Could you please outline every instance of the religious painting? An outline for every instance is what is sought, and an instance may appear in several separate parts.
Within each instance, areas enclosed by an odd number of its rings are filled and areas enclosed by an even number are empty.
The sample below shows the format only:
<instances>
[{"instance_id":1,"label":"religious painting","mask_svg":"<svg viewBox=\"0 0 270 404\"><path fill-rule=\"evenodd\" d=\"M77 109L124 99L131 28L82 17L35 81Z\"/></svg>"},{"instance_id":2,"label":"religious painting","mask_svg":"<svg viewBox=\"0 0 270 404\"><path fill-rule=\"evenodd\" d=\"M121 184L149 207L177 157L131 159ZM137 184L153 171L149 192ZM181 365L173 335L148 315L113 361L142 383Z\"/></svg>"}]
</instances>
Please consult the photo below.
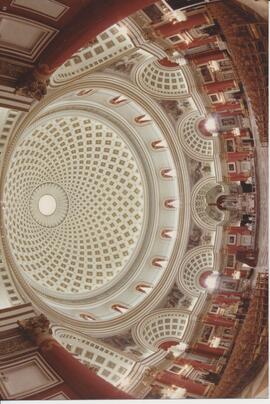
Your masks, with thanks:
<instances>
[{"instance_id":1,"label":"religious painting","mask_svg":"<svg viewBox=\"0 0 270 404\"><path fill-rule=\"evenodd\" d=\"M227 243L230 245L235 245L236 243L236 235L228 235L228 239Z\"/></svg>"},{"instance_id":2,"label":"religious painting","mask_svg":"<svg viewBox=\"0 0 270 404\"><path fill-rule=\"evenodd\" d=\"M181 366L177 365L173 365L172 367L167 370L173 373L179 374L183 368Z\"/></svg>"},{"instance_id":3,"label":"religious painting","mask_svg":"<svg viewBox=\"0 0 270 404\"><path fill-rule=\"evenodd\" d=\"M219 310L219 305L212 305L210 311L210 313L217 314Z\"/></svg>"},{"instance_id":4,"label":"religious painting","mask_svg":"<svg viewBox=\"0 0 270 404\"><path fill-rule=\"evenodd\" d=\"M222 125L225 126L231 126L236 125L236 121L234 117L228 117L226 118L222 118L221 121Z\"/></svg>"},{"instance_id":5,"label":"religious painting","mask_svg":"<svg viewBox=\"0 0 270 404\"><path fill-rule=\"evenodd\" d=\"M234 280L228 279L221 279L220 284L220 289L224 290L233 291L237 290L238 282Z\"/></svg>"},{"instance_id":6,"label":"religious painting","mask_svg":"<svg viewBox=\"0 0 270 404\"><path fill-rule=\"evenodd\" d=\"M201 334L200 338L200 342L207 343L209 340L211 335L214 328L214 327L209 325L205 325Z\"/></svg>"},{"instance_id":7,"label":"religious painting","mask_svg":"<svg viewBox=\"0 0 270 404\"><path fill-rule=\"evenodd\" d=\"M231 254L230 253L227 257L226 266L230 268L234 268L235 266L235 255Z\"/></svg>"},{"instance_id":8,"label":"religious painting","mask_svg":"<svg viewBox=\"0 0 270 404\"><path fill-rule=\"evenodd\" d=\"M169 39L169 40L174 43L182 42L182 37L179 35L174 35L167 38Z\"/></svg>"},{"instance_id":9,"label":"religious painting","mask_svg":"<svg viewBox=\"0 0 270 404\"><path fill-rule=\"evenodd\" d=\"M206 83L213 82L214 80L214 78L213 78L211 73L207 65L203 66L200 67L200 72L203 78L205 84Z\"/></svg>"},{"instance_id":10,"label":"religious painting","mask_svg":"<svg viewBox=\"0 0 270 404\"><path fill-rule=\"evenodd\" d=\"M227 140L226 141L226 146L227 152L234 152L235 150L235 146L234 141L233 139L229 139Z\"/></svg>"}]
</instances>

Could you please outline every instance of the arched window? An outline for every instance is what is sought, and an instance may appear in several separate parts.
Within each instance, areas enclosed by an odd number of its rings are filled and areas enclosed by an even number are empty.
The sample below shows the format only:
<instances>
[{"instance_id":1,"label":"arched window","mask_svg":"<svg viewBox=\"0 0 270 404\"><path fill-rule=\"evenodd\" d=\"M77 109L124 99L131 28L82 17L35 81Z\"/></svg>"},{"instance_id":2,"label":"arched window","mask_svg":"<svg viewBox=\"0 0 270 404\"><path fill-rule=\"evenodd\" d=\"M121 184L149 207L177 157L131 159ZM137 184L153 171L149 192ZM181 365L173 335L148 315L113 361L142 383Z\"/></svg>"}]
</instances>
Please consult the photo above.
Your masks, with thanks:
<instances>
[{"instance_id":1,"label":"arched window","mask_svg":"<svg viewBox=\"0 0 270 404\"><path fill-rule=\"evenodd\" d=\"M82 318L84 320L90 321L94 321L96 320L94 316L89 314L90 313L80 313L80 318Z\"/></svg>"},{"instance_id":2,"label":"arched window","mask_svg":"<svg viewBox=\"0 0 270 404\"><path fill-rule=\"evenodd\" d=\"M165 149L167 146L166 142L163 140L158 140L153 142L152 141L151 145L154 150L158 150Z\"/></svg>"},{"instance_id":3,"label":"arched window","mask_svg":"<svg viewBox=\"0 0 270 404\"><path fill-rule=\"evenodd\" d=\"M124 306L126 305L118 304L114 304L110 307L112 307L112 309L122 314L128 311L129 310L128 307Z\"/></svg>"},{"instance_id":4,"label":"arched window","mask_svg":"<svg viewBox=\"0 0 270 404\"><path fill-rule=\"evenodd\" d=\"M179 205L179 201L175 199L168 199L164 201L164 206L169 209L176 209Z\"/></svg>"},{"instance_id":5,"label":"arched window","mask_svg":"<svg viewBox=\"0 0 270 404\"><path fill-rule=\"evenodd\" d=\"M109 102L113 105L119 105L124 103L128 101L127 100L124 96L120 95L115 97L112 98L112 100L111 98Z\"/></svg>"},{"instance_id":6,"label":"arched window","mask_svg":"<svg viewBox=\"0 0 270 404\"><path fill-rule=\"evenodd\" d=\"M146 118L148 117L144 114L145 115L140 115L135 117L134 120L136 123L141 125L149 123L152 121L151 118Z\"/></svg>"},{"instance_id":7,"label":"arched window","mask_svg":"<svg viewBox=\"0 0 270 404\"><path fill-rule=\"evenodd\" d=\"M141 283L137 285L135 289L140 292L143 293L148 293L152 288L152 286L144 283Z\"/></svg>"},{"instance_id":8,"label":"arched window","mask_svg":"<svg viewBox=\"0 0 270 404\"><path fill-rule=\"evenodd\" d=\"M167 265L167 259L165 258L157 257L152 260L152 265L159 268L165 268Z\"/></svg>"}]
</instances>

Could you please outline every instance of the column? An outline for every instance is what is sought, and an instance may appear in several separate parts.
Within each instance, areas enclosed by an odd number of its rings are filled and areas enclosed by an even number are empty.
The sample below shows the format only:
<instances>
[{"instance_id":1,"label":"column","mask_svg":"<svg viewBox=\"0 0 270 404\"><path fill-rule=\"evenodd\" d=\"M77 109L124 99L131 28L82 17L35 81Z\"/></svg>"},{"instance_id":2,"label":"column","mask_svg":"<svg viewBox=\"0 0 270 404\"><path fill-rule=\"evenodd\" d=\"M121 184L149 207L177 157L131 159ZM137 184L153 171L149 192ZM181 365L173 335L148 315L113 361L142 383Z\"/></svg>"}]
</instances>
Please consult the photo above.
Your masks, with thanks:
<instances>
[{"instance_id":1,"label":"column","mask_svg":"<svg viewBox=\"0 0 270 404\"><path fill-rule=\"evenodd\" d=\"M243 117L243 112L242 107L240 111L240 109L236 111L223 111L218 112L218 113L221 118L225 117L238 116ZM212 105L213 107L213 104Z\"/></svg>"},{"instance_id":2,"label":"column","mask_svg":"<svg viewBox=\"0 0 270 404\"><path fill-rule=\"evenodd\" d=\"M242 294L242 292L238 292L232 291L229 292L223 291L221 292L222 296L226 296L230 297L231 296L241 298Z\"/></svg>"},{"instance_id":3,"label":"column","mask_svg":"<svg viewBox=\"0 0 270 404\"><path fill-rule=\"evenodd\" d=\"M226 52L219 50L215 50L210 52L205 53L190 55L186 55L186 57L187 59L192 61L194 64L198 65L205 64L211 61L222 60L224 60L226 57Z\"/></svg>"},{"instance_id":4,"label":"column","mask_svg":"<svg viewBox=\"0 0 270 404\"><path fill-rule=\"evenodd\" d=\"M174 46L173 45L173 49L184 50L191 49L205 45L211 44L216 42L217 41L217 37L215 36L208 36L210 37L201 38L197 38L193 40L194 41L188 43L184 42L178 44ZM186 55L187 58L191 58L191 55Z\"/></svg>"},{"instance_id":5,"label":"column","mask_svg":"<svg viewBox=\"0 0 270 404\"><path fill-rule=\"evenodd\" d=\"M219 357L223 355L226 351L226 350L222 348L218 348L210 347L209 345L201 343L196 343L192 348L192 352L205 355L209 357Z\"/></svg>"},{"instance_id":6,"label":"column","mask_svg":"<svg viewBox=\"0 0 270 404\"><path fill-rule=\"evenodd\" d=\"M224 115L223 112L227 113L227 115L231 115L236 114L234 115L239 115L241 110L241 106L239 102L227 102L225 103L217 103L212 105L211 107L214 111L219 112L220 112L220 115Z\"/></svg>"},{"instance_id":7,"label":"column","mask_svg":"<svg viewBox=\"0 0 270 404\"><path fill-rule=\"evenodd\" d=\"M233 80L226 80L224 81L218 81L213 83L205 84L203 86L208 94L210 93L214 93L221 92L234 88L236 88L236 82Z\"/></svg>"},{"instance_id":8,"label":"column","mask_svg":"<svg viewBox=\"0 0 270 404\"><path fill-rule=\"evenodd\" d=\"M246 151L240 152L241 151L237 152L228 152L227 155L227 162L234 162L246 160L251 158L253 153L249 151L244 152Z\"/></svg>"},{"instance_id":9,"label":"column","mask_svg":"<svg viewBox=\"0 0 270 404\"><path fill-rule=\"evenodd\" d=\"M206 316L206 317L203 321L204 323L213 325L217 326L221 326L230 328L234 327L235 323L235 321L233 320L227 319L222 316L211 314L210 314Z\"/></svg>"},{"instance_id":10,"label":"column","mask_svg":"<svg viewBox=\"0 0 270 404\"><path fill-rule=\"evenodd\" d=\"M76 392L81 399L129 399L134 398L129 395L116 388L95 374L95 372L91 370L76 359L52 337L49 322L45 316L41 314L40 316L33 317L29 319L18 321L19 326L24 334L25 334L38 345L40 352L43 357L74 392Z\"/></svg>"},{"instance_id":11,"label":"column","mask_svg":"<svg viewBox=\"0 0 270 404\"><path fill-rule=\"evenodd\" d=\"M228 175L229 181L233 182L234 181L246 181L250 175L247 173L248 174L240 173L230 173L229 171Z\"/></svg>"},{"instance_id":12,"label":"column","mask_svg":"<svg viewBox=\"0 0 270 404\"><path fill-rule=\"evenodd\" d=\"M208 23L208 19L207 15L203 13L198 13L200 14L193 15L188 17L186 21L177 22L177 23L172 22L166 23L156 28L156 32L160 35L164 37L169 37L188 30L192 29L193 27L203 25Z\"/></svg>"},{"instance_id":13,"label":"column","mask_svg":"<svg viewBox=\"0 0 270 404\"><path fill-rule=\"evenodd\" d=\"M208 386L183 377L184 376L174 374L170 372L165 371L163 372L157 376L156 380L160 382L161 383L171 386L173 385L176 386L186 389L189 393L200 396L204 396L205 393L208 388Z\"/></svg>"},{"instance_id":14,"label":"column","mask_svg":"<svg viewBox=\"0 0 270 404\"><path fill-rule=\"evenodd\" d=\"M190 365L195 369L205 370L213 372L215 372L217 367L216 364L211 364L196 360L192 359L184 358L180 357L180 358L175 360L174 362L175 364L184 365Z\"/></svg>"},{"instance_id":15,"label":"column","mask_svg":"<svg viewBox=\"0 0 270 404\"><path fill-rule=\"evenodd\" d=\"M246 226L230 226L228 229L228 233L231 234L249 235L253 234L252 233L248 228L247 230Z\"/></svg>"},{"instance_id":16,"label":"column","mask_svg":"<svg viewBox=\"0 0 270 404\"><path fill-rule=\"evenodd\" d=\"M246 278L248 273L250 269L250 268L247 267L246 269L242 269L234 268L236 269L230 268L224 268L223 270L223 274L227 276L233 277L234 272L236 271L240 273L240 278L243 279L241 278Z\"/></svg>"},{"instance_id":17,"label":"column","mask_svg":"<svg viewBox=\"0 0 270 404\"><path fill-rule=\"evenodd\" d=\"M235 295L230 296L230 293L228 297L222 293L223 294L216 295L212 295L213 300L212 301L213 303L218 304L233 304L239 302L240 299L234 296ZM235 269L231 269L233 273L235 270Z\"/></svg>"}]
</instances>

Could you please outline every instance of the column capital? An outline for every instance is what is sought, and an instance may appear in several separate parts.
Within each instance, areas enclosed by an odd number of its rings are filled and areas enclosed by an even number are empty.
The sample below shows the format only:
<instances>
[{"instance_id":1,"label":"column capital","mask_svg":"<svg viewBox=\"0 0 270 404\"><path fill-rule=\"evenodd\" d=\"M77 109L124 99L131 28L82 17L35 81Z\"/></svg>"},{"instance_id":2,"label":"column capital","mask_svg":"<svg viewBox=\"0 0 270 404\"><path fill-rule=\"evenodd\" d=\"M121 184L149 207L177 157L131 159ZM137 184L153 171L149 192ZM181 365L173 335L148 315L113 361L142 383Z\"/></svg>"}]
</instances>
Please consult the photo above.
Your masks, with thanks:
<instances>
[{"instance_id":1,"label":"column capital","mask_svg":"<svg viewBox=\"0 0 270 404\"><path fill-rule=\"evenodd\" d=\"M42 66L38 66L31 71L21 77L16 84L16 94L26 96L40 101L47 92L47 87L49 83L49 78L50 74L48 70L48 66L44 65L40 65Z\"/></svg>"},{"instance_id":2,"label":"column capital","mask_svg":"<svg viewBox=\"0 0 270 404\"><path fill-rule=\"evenodd\" d=\"M17 323L19 325L19 329L38 345L40 345L44 340L51 339L52 332L50 328L50 323L46 316L44 314L40 314L40 315L23 320L18 320Z\"/></svg>"}]
</instances>

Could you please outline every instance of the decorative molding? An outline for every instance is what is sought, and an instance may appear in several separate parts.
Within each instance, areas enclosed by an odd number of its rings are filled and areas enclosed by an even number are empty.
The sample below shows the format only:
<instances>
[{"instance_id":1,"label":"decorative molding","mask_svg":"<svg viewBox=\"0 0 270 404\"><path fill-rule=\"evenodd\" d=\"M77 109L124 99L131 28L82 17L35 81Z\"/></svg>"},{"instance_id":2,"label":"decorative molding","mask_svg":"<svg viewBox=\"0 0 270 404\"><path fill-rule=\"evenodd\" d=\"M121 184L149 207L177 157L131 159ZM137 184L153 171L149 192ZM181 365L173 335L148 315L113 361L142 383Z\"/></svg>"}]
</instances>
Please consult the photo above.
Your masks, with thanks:
<instances>
[{"instance_id":1,"label":"decorative molding","mask_svg":"<svg viewBox=\"0 0 270 404\"><path fill-rule=\"evenodd\" d=\"M70 397L67 396L64 391L59 391L55 394L51 395L44 398L42 399L45 400L70 400Z\"/></svg>"},{"instance_id":2,"label":"decorative molding","mask_svg":"<svg viewBox=\"0 0 270 404\"><path fill-rule=\"evenodd\" d=\"M6 339L1 339L0 342L0 356L5 356L16 353L19 353L19 351L23 351L35 348L35 345L30 340L23 337L23 336L20 335L18 336Z\"/></svg>"},{"instance_id":3,"label":"decorative molding","mask_svg":"<svg viewBox=\"0 0 270 404\"><path fill-rule=\"evenodd\" d=\"M9 81L15 82L18 78L27 73L31 67L29 64L18 63L9 59L3 58L1 56L0 61L0 77Z\"/></svg>"},{"instance_id":4,"label":"decorative molding","mask_svg":"<svg viewBox=\"0 0 270 404\"><path fill-rule=\"evenodd\" d=\"M8 400L17 399L22 399L35 393L45 390L62 383L62 379L53 371L39 354L35 353L27 356L20 360L16 359L15 361L0 366L0 372L2 376L1 385L1 391L3 398ZM26 373L29 375L25 378Z\"/></svg>"},{"instance_id":5,"label":"decorative molding","mask_svg":"<svg viewBox=\"0 0 270 404\"><path fill-rule=\"evenodd\" d=\"M48 45L58 32L58 30L33 20L28 19L10 14L0 12L0 51L3 55L16 57L19 59L34 63L40 54Z\"/></svg>"},{"instance_id":6,"label":"decorative molding","mask_svg":"<svg viewBox=\"0 0 270 404\"><path fill-rule=\"evenodd\" d=\"M9 4L13 7L22 9L28 12L34 13L53 20L57 21L71 8L66 5L55 0L43 0L39 1L35 0L11 0L13 1Z\"/></svg>"}]
</instances>

